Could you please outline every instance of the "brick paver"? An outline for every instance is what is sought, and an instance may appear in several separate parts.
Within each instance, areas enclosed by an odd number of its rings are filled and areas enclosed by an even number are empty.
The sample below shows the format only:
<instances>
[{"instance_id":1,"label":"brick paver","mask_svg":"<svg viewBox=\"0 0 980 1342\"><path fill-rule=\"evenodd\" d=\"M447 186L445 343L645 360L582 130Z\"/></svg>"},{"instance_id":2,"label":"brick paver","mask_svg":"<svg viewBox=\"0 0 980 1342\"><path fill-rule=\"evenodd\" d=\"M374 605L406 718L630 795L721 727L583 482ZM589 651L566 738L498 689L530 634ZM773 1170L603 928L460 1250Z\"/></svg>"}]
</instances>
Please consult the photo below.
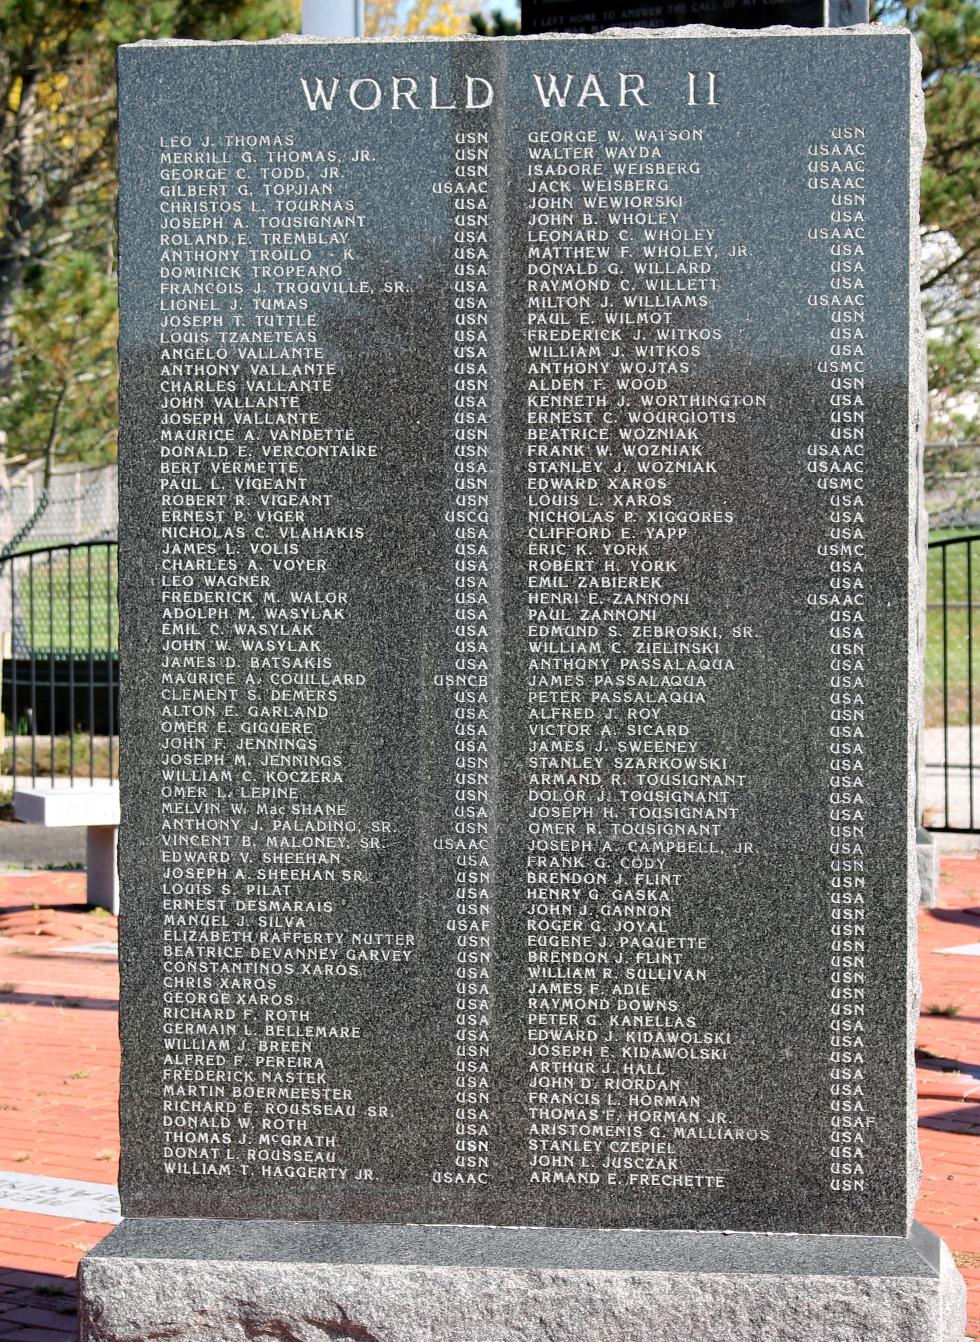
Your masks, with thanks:
<instances>
[{"instance_id":1,"label":"brick paver","mask_svg":"<svg viewBox=\"0 0 980 1342\"><path fill-rule=\"evenodd\" d=\"M0 1169L109 1183L116 1181L118 1158L118 974L115 962L88 955L60 955L59 948L115 939L115 918L84 910L84 873L38 873L28 876L0 877ZM112 1226L0 1209L0 1342L61 1342L77 1333L75 1271L81 1255L101 1240Z\"/></svg>"},{"instance_id":2,"label":"brick paver","mask_svg":"<svg viewBox=\"0 0 980 1342\"><path fill-rule=\"evenodd\" d=\"M63 955L60 948L115 938L115 920L84 911L84 874L40 872L21 877L0 877L0 1168L106 1183L116 1180L118 1149L117 969L114 962L88 955ZM970 1287L970 1336L980 1339L980 1037L980 958L935 954L937 948L980 942L980 857L943 858L940 908L919 914L923 1010L918 1036L917 1075L923 1178L916 1215L946 1239ZM0 1209L0 1342L66 1342L77 1326L74 1274L79 1258L108 1232L110 1226Z\"/></svg>"}]
</instances>

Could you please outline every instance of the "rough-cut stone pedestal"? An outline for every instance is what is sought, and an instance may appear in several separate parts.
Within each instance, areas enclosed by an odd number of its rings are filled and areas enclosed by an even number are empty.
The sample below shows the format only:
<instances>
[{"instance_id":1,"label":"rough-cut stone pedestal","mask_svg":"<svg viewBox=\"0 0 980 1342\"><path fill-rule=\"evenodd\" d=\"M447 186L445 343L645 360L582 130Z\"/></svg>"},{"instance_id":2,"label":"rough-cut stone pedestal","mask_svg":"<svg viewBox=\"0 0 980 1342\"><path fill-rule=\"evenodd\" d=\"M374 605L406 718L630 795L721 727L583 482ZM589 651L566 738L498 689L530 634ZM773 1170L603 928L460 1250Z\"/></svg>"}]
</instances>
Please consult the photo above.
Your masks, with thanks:
<instances>
[{"instance_id":1,"label":"rough-cut stone pedestal","mask_svg":"<svg viewBox=\"0 0 980 1342\"><path fill-rule=\"evenodd\" d=\"M127 1219L82 1263L82 1342L259 1342L322 1342L326 1338L348 1338L358 1342L639 1342L683 1342L710 1337L749 1342L958 1342L964 1334L965 1289L946 1248L931 1232L916 1224L909 1238L449 1227L365 1227L305 1223Z\"/></svg>"}]
</instances>

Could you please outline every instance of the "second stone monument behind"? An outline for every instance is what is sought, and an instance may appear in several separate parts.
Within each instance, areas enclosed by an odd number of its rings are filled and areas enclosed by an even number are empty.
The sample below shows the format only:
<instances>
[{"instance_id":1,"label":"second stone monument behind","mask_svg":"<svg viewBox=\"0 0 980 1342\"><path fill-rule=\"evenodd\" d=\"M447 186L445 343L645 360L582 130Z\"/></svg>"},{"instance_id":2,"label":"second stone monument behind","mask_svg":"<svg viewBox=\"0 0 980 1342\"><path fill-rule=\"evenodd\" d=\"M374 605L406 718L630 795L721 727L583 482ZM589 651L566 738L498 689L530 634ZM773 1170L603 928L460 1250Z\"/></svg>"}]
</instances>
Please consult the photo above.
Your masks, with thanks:
<instances>
[{"instance_id":1,"label":"second stone monument behind","mask_svg":"<svg viewBox=\"0 0 980 1342\"><path fill-rule=\"evenodd\" d=\"M541 1338L575 1330L676 1342L731 1317L733 1336L867 1338L946 1342L960 1303L948 1254L911 1220L915 1165L910 1089L913 678L909 666L919 341L912 257L918 152L915 47L908 33L860 32L397 44L149 44L121 52L123 820L123 1209L127 1219L83 1268L88 1338L260 1336Z\"/></svg>"}]
</instances>

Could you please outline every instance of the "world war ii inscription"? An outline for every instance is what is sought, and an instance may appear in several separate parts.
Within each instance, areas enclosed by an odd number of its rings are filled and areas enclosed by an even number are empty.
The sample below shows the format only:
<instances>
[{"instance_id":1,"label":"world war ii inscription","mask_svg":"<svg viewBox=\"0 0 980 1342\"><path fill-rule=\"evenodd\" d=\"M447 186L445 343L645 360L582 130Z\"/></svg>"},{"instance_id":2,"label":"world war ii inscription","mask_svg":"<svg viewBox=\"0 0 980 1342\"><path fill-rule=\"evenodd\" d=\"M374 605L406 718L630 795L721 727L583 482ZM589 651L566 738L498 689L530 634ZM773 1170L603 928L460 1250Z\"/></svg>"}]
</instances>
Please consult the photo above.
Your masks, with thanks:
<instances>
[{"instance_id":1,"label":"world war ii inscription","mask_svg":"<svg viewBox=\"0 0 980 1342\"><path fill-rule=\"evenodd\" d=\"M128 1215L904 1233L908 590L908 78L906 45L883 32L849 40L761 37L125 48L121 54L123 838L126 1135L121 1194Z\"/></svg>"}]
</instances>

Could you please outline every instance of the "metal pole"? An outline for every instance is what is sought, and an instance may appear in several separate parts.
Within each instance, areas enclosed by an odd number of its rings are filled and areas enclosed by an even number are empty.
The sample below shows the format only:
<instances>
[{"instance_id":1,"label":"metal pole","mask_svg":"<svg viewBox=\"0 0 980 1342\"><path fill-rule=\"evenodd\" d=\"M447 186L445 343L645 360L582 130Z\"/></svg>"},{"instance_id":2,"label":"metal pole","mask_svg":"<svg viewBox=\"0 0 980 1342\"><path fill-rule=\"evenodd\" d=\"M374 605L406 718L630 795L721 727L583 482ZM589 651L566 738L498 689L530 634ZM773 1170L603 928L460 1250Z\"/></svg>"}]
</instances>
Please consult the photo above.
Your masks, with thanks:
<instances>
[{"instance_id":1,"label":"metal pole","mask_svg":"<svg viewBox=\"0 0 980 1342\"><path fill-rule=\"evenodd\" d=\"M972 540L966 540L966 558L967 640L966 644L967 664L967 717L968 735L969 827L970 831L975 831L974 802L973 683L973 624L972 609L973 605L972 586Z\"/></svg>"},{"instance_id":2,"label":"metal pole","mask_svg":"<svg viewBox=\"0 0 980 1342\"><path fill-rule=\"evenodd\" d=\"M67 599L68 621L68 661L69 683L69 719L68 723L69 743L69 768L70 786L74 786L75 768L75 744L74 739L76 722L75 707L74 645L73 628L74 611L73 606L73 574L72 570L73 548L67 548Z\"/></svg>"},{"instance_id":3,"label":"metal pole","mask_svg":"<svg viewBox=\"0 0 980 1342\"><path fill-rule=\"evenodd\" d=\"M107 622L106 645L108 697L107 710L108 756L108 777L111 784L113 780L114 761L113 738L115 729L114 716L114 673L113 650L113 616L112 547L111 543L106 545L106 600Z\"/></svg>"},{"instance_id":4,"label":"metal pole","mask_svg":"<svg viewBox=\"0 0 980 1342\"><path fill-rule=\"evenodd\" d=\"M49 615L49 685L50 775L51 786L55 785L56 725L55 663L54 648L54 582L53 551L49 549L47 569Z\"/></svg>"},{"instance_id":5,"label":"metal pole","mask_svg":"<svg viewBox=\"0 0 980 1342\"><path fill-rule=\"evenodd\" d=\"M88 703L89 725L89 778L90 786L94 786L94 741L95 737L94 728L94 662L93 639L93 599L92 546L86 546L86 581L88 652Z\"/></svg>"},{"instance_id":6,"label":"metal pole","mask_svg":"<svg viewBox=\"0 0 980 1342\"><path fill-rule=\"evenodd\" d=\"M11 612L11 660L12 682L12 765L13 791L17 790L18 709L17 698L18 673L16 627L17 596L15 578L16 560L12 555L8 560L10 568Z\"/></svg>"},{"instance_id":7,"label":"metal pole","mask_svg":"<svg viewBox=\"0 0 980 1342\"><path fill-rule=\"evenodd\" d=\"M943 655L942 661L943 677L943 766L944 788L944 826L950 828L949 767L949 726L948 722L949 710L949 665L948 642L948 593L947 570L947 546L941 550L942 568L942 633Z\"/></svg>"},{"instance_id":8,"label":"metal pole","mask_svg":"<svg viewBox=\"0 0 980 1342\"><path fill-rule=\"evenodd\" d=\"M32 551L28 557L28 585L30 609L29 629L30 687L31 774L32 787L37 781L37 701L35 634L35 618L34 555Z\"/></svg>"}]
</instances>

